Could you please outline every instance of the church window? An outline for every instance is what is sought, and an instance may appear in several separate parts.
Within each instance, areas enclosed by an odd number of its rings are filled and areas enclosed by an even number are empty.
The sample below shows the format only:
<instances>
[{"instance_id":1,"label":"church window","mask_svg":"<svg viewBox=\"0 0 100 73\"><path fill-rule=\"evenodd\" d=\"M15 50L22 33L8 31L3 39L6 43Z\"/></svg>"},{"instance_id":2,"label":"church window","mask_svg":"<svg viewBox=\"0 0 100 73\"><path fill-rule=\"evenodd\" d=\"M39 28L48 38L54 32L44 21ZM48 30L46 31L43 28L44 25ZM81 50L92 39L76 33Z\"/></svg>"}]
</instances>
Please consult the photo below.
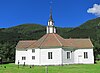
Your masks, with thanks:
<instances>
[{"instance_id":1,"label":"church window","mask_svg":"<svg viewBox=\"0 0 100 73\"><path fill-rule=\"evenodd\" d=\"M32 56L32 60L35 60L35 56Z\"/></svg>"},{"instance_id":2,"label":"church window","mask_svg":"<svg viewBox=\"0 0 100 73\"><path fill-rule=\"evenodd\" d=\"M67 59L71 59L71 53L69 52L67 52Z\"/></svg>"},{"instance_id":3,"label":"church window","mask_svg":"<svg viewBox=\"0 0 100 73\"><path fill-rule=\"evenodd\" d=\"M88 57L88 52L84 52L84 59L87 59Z\"/></svg>"},{"instance_id":4,"label":"church window","mask_svg":"<svg viewBox=\"0 0 100 73\"><path fill-rule=\"evenodd\" d=\"M35 49L32 49L32 53L35 53Z\"/></svg>"},{"instance_id":5,"label":"church window","mask_svg":"<svg viewBox=\"0 0 100 73\"><path fill-rule=\"evenodd\" d=\"M22 60L26 60L26 57L22 57Z\"/></svg>"},{"instance_id":6,"label":"church window","mask_svg":"<svg viewBox=\"0 0 100 73\"><path fill-rule=\"evenodd\" d=\"M52 52L48 52L48 59L52 59Z\"/></svg>"}]
</instances>

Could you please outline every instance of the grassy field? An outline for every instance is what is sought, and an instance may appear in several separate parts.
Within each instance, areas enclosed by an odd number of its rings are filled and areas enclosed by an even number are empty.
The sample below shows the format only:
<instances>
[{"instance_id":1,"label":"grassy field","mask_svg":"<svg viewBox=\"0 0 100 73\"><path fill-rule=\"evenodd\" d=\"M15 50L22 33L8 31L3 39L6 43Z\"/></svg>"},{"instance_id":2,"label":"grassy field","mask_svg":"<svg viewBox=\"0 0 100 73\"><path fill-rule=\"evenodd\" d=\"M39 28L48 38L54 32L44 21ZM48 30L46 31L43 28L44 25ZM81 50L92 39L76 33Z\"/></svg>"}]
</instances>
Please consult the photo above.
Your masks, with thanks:
<instances>
[{"instance_id":1,"label":"grassy field","mask_svg":"<svg viewBox=\"0 0 100 73\"><path fill-rule=\"evenodd\" d=\"M76 65L72 65L58 66L48 66L48 73L100 73L100 62L97 62L97 64L81 65L82 64ZM31 68L29 67L31 66L26 66L22 67L24 66L19 66L19 69L17 65L13 64L2 64L4 65L0 65L0 73L46 73L46 69L45 66L35 66Z\"/></svg>"}]
</instances>

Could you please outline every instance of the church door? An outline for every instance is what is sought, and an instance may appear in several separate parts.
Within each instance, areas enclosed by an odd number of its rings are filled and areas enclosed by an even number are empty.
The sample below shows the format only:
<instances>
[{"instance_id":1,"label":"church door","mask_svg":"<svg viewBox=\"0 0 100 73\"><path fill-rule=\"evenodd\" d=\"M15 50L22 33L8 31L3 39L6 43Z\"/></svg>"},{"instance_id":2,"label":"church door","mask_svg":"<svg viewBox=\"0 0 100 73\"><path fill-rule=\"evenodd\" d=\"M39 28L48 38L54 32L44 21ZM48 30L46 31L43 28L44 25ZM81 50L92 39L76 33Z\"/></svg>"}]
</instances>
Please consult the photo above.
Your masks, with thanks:
<instances>
[{"instance_id":1,"label":"church door","mask_svg":"<svg viewBox=\"0 0 100 73\"><path fill-rule=\"evenodd\" d=\"M82 55L78 55L78 63L81 64L82 64Z\"/></svg>"}]
</instances>

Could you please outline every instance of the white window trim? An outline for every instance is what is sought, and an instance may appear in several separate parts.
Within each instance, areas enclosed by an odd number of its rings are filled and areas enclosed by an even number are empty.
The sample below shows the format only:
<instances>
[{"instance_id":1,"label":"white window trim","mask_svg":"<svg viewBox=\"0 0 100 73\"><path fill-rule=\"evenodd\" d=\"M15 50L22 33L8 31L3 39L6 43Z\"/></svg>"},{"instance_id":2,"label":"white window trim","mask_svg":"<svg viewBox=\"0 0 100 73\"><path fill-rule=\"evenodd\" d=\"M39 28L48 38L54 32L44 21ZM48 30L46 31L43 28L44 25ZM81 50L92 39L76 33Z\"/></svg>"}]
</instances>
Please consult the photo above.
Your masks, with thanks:
<instances>
[{"instance_id":1,"label":"white window trim","mask_svg":"<svg viewBox=\"0 0 100 73\"><path fill-rule=\"evenodd\" d=\"M53 59L53 53L52 52L48 52L48 58L49 60Z\"/></svg>"},{"instance_id":2,"label":"white window trim","mask_svg":"<svg viewBox=\"0 0 100 73\"><path fill-rule=\"evenodd\" d=\"M32 57L32 61L33 60L35 60L35 56L34 55L34 59L33 59L33 55Z\"/></svg>"},{"instance_id":3,"label":"white window trim","mask_svg":"<svg viewBox=\"0 0 100 73\"><path fill-rule=\"evenodd\" d=\"M88 53L89 52L84 52L84 59L88 59L89 55L88 57ZM87 55L85 54L87 53Z\"/></svg>"},{"instance_id":4,"label":"white window trim","mask_svg":"<svg viewBox=\"0 0 100 73\"><path fill-rule=\"evenodd\" d=\"M27 60L26 59L26 56L22 56L22 60ZM23 59L23 58L24 58L25 59Z\"/></svg>"},{"instance_id":5,"label":"white window trim","mask_svg":"<svg viewBox=\"0 0 100 73\"><path fill-rule=\"evenodd\" d=\"M35 52L35 50L36 49L32 49L32 53L36 53ZM34 52L33 51L34 50Z\"/></svg>"},{"instance_id":6,"label":"white window trim","mask_svg":"<svg viewBox=\"0 0 100 73\"><path fill-rule=\"evenodd\" d=\"M67 51L66 54L66 56L68 52L70 53L70 58L67 58L68 56L65 57L68 59L71 59L71 52L72 51Z\"/></svg>"}]
</instances>

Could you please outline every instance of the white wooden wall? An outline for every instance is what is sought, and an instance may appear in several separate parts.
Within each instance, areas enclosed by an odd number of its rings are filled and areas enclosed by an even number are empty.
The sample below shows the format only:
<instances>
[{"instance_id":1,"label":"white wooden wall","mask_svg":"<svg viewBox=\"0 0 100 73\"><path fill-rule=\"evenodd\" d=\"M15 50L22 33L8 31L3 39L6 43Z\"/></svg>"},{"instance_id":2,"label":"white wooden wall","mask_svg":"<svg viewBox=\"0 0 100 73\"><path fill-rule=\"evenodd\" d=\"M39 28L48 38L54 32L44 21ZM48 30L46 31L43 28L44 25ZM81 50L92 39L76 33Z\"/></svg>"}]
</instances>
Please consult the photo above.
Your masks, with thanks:
<instances>
[{"instance_id":1,"label":"white wooden wall","mask_svg":"<svg viewBox=\"0 0 100 73\"><path fill-rule=\"evenodd\" d=\"M74 56L74 63L75 63L78 64L76 63L89 64L94 64L94 58L93 49L77 49L76 51L75 49ZM84 59L84 52L88 52L88 58L86 59Z\"/></svg>"},{"instance_id":2,"label":"white wooden wall","mask_svg":"<svg viewBox=\"0 0 100 73\"><path fill-rule=\"evenodd\" d=\"M15 64L18 64L18 59L20 63L20 64L24 64L24 61L26 65L55 65L70 64L80 64L78 63L85 64L94 64L94 60L93 49L79 49L73 50L69 49L55 48L50 48L48 49L35 49L35 53L32 53L32 49L17 50L16 49L16 54L15 58L16 56ZM71 59L67 59L66 51L67 52L71 52ZM48 59L48 52L52 52L52 59ZM88 52L88 59L84 59L84 52ZM22 56L25 56L26 58L26 60L22 60ZM32 56L35 56L35 60L32 60Z\"/></svg>"}]
</instances>

